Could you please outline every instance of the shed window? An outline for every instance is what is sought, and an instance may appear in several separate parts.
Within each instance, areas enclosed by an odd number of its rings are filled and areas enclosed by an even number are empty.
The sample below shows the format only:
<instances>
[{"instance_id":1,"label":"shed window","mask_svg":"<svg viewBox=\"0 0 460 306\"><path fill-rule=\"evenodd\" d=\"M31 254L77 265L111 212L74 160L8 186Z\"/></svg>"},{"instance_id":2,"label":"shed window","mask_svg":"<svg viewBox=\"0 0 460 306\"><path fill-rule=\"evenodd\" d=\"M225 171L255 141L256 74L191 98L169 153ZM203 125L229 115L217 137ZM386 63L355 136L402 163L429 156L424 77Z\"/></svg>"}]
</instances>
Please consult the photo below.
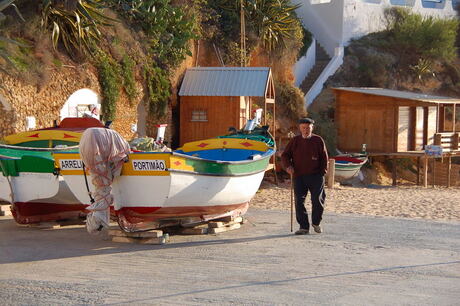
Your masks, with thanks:
<instances>
[{"instance_id":1,"label":"shed window","mask_svg":"<svg viewBox=\"0 0 460 306\"><path fill-rule=\"evenodd\" d=\"M205 110L192 110L192 112L191 121L200 122L204 122L208 121L207 116L207 111Z\"/></svg>"},{"instance_id":2,"label":"shed window","mask_svg":"<svg viewBox=\"0 0 460 306\"><path fill-rule=\"evenodd\" d=\"M442 9L445 7L446 1L444 0L422 0L422 7L427 8L431 8Z\"/></svg>"},{"instance_id":3,"label":"shed window","mask_svg":"<svg viewBox=\"0 0 460 306\"><path fill-rule=\"evenodd\" d=\"M415 0L390 0L391 5L402 6L408 6L413 7L415 3Z\"/></svg>"}]
</instances>

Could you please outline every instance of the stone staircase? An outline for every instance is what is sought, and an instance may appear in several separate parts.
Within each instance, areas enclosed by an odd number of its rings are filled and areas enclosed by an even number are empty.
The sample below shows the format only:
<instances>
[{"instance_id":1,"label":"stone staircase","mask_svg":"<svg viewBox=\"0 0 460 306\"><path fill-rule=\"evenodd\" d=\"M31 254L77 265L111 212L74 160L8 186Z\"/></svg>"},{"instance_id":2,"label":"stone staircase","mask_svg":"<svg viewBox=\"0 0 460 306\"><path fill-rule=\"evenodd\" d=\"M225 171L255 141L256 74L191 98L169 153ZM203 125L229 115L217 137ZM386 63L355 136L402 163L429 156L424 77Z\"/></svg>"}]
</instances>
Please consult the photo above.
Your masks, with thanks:
<instances>
[{"instance_id":1,"label":"stone staircase","mask_svg":"<svg viewBox=\"0 0 460 306\"><path fill-rule=\"evenodd\" d=\"M324 49L323 48L317 41L316 44L316 63L303 81L300 86L300 88L305 95L313 85L316 80L317 80L319 76L330 61L331 59Z\"/></svg>"}]
</instances>

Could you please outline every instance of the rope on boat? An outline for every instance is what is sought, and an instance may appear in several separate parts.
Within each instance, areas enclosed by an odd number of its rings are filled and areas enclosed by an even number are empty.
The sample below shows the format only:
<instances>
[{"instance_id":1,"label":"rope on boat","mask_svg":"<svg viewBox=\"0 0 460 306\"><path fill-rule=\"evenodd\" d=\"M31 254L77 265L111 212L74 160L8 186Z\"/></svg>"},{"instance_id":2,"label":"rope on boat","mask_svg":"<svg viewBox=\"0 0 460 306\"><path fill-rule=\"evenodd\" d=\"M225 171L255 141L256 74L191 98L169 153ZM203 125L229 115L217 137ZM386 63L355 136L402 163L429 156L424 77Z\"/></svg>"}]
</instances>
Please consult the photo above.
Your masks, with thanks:
<instances>
[{"instance_id":1,"label":"rope on boat","mask_svg":"<svg viewBox=\"0 0 460 306\"><path fill-rule=\"evenodd\" d=\"M90 211L87 215L86 224L87 231L92 234L97 234L103 229L109 227L110 206L113 202L112 183L115 177L120 175L121 169L130 151L128 143L115 131L103 128L89 128L83 133L80 141L79 148L81 158L89 172L93 184L95 188L94 193L94 201L86 209ZM88 184L86 189L90 190Z\"/></svg>"},{"instance_id":2,"label":"rope on boat","mask_svg":"<svg viewBox=\"0 0 460 306\"><path fill-rule=\"evenodd\" d=\"M84 173L85 184L87 189L88 195L89 195L91 204L93 204L95 201L89 188L88 180L87 178L85 166L84 162L82 160L83 175Z\"/></svg>"}]
</instances>

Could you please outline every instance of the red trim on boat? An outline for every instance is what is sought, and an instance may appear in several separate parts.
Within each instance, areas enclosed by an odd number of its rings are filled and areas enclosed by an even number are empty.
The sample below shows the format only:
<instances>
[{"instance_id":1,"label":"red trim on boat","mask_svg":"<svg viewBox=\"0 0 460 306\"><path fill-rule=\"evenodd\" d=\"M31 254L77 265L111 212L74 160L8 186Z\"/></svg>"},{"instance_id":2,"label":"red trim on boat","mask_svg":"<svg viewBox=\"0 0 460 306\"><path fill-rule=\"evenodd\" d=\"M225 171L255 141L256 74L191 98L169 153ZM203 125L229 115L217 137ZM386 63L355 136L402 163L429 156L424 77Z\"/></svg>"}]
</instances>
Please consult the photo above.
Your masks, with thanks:
<instances>
[{"instance_id":1,"label":"red trim on boat","mask_svg":"<svg viewBox=\"0 0 460 306\"><path fill-rule=\"evenodd\" d=\"M104 127L104 126L98 119L89 117L85 118L72 118L68 117L70 118L65 118L60 122L59 127L59 128L63 129L68 128L81 128L100 127Z\"/></svg>"},{"instance_id":2,"label":"red trim on boat","mask_svg":"<svg viewBox=\"0 0 460 306\"><path fill-rule=\"evenodd\" d=\"M331 158L335 159L337 161L343 161L355 163L363 163L363 160L357 159L357 158L341 156L335 156Z\"/></svg>"},{"instance_id":3,"label":"red trim on boat","mask_svg":"<svg viewBox=\"0 0 460 306\"><path fill-rule=\"evenodd\" d=\"M48 203L26 202L28 203L20 202L15 202L12 208L12 213L16 222L20 224L28 224L33 223L54 221L73 218L86 215L87 211L85 209L88 205L78 204L60 204Z\"/></svg>"},{"instance_id":4,"label":"red trim on boat","mask_svg":"<svg viewBox=\"0 0 460 306\"><path fill-rule=\"evenodd\" d=\"M244 203L227 205L203 206L160 207L123 207L115 212L118 216L123 215L129 223L136 223L148 221L153 221L166 218L185 217L201 217L207 215L223 214L233 210L245 208L248 203Z\"/></svg>"}]
</instances>

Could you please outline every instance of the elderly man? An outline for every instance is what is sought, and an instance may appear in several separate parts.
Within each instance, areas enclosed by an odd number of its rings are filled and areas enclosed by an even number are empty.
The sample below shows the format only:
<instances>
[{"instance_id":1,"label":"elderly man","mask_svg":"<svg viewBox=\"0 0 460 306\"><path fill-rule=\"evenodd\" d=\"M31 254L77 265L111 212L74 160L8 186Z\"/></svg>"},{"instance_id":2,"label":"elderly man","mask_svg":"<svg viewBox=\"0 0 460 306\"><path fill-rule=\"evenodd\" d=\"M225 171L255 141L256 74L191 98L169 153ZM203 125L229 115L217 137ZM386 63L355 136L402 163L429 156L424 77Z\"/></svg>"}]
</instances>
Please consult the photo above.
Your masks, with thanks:
<instances>
[{"instance_id":1,"label":"elderly man","mask_svg":"<svg viewBox=\"0 0 460 306\"><path fill-rule=\"evenodd\" d=\"M307 211L305 207L305 200L309 190L310 190L312 207L312 224L313 228L316 233L321 233L322 229L320 225L322 217L326 195L324 189L325 181L324 176L327 172L328 156L324 141L320 136L312 133L314 125L314 120L307 118L301 118L299 121L299 129L301 134L292 138L286 147L282 155L282 163L288 173L295 178L293 180L295 196L296 219L301 228L294 233L298 235L308 234L310 225Z\"/></svg>"}]
</instances>

